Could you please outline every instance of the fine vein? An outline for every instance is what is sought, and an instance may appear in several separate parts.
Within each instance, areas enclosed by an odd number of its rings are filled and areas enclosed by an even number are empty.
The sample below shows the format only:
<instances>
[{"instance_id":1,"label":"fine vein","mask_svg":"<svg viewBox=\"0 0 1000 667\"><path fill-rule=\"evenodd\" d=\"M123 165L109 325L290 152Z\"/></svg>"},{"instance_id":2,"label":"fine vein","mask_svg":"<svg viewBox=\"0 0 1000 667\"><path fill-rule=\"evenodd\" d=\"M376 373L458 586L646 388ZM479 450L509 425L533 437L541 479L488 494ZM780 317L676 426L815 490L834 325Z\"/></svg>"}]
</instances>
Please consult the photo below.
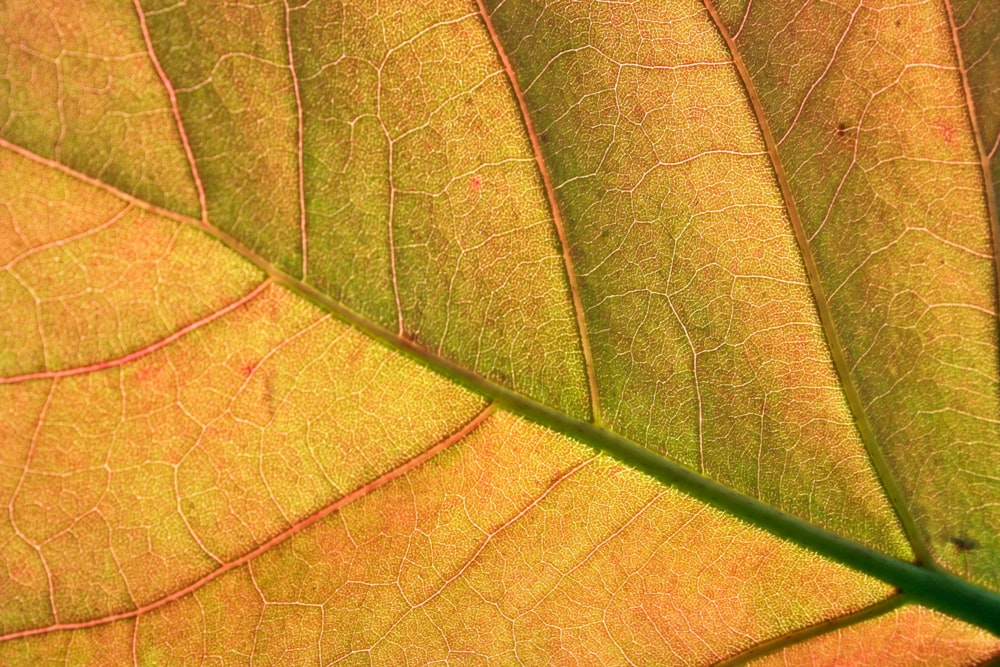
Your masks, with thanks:
<instances>
[{"instance_id":1,"label":"fine vein","mask_svg":"<svg viewBox=\"0 0 1000 667\"><path fill-rule=\"evenodd\" d=\"M863 443L878 477L911 545L918 563L931 567L935 567L921 532L908 508L905 497L892 471L869 420L862 398L853 378L820 277L819 268L802 224L789 183L779 156L777 144L771 131L763 107L749 73L728 30L715 9L711 0L704 0L705 6L714 24L726 43L758 123L800 252L813 295L821 325L843 390Z\"/></svg>"},{"instance_id":2,"label":"fine vein","mask_svg":"<svg viewBox=\"0 0 1000 667\"><path fill-rule=\"evenodd\" d=\"M304 172L304 140L303 133L304 129L303 106L298 77L295 66L291 29L291 11L288 1L284 0L285 33L287 48L287 55L296 103L297 123L297 131L296 135L297 147L298 201L300 213L300 239L302 259L301 268L301 280L307 280L308 258L308 248Z\"/></svg>"}]
</instances>

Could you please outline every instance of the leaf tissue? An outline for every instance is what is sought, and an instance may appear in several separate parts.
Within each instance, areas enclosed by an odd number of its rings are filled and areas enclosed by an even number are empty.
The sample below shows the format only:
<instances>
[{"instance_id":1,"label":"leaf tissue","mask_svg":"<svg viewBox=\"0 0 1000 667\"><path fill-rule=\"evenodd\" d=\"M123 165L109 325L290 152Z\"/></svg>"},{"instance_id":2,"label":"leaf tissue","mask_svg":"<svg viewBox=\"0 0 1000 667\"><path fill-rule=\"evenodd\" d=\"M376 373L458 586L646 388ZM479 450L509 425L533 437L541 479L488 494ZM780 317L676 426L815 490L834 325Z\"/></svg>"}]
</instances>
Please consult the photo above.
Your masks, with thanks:
<instances>
[{"instance_id":1,"label":"leaf tissue","mask_svg":"<svg viewBox=\"0 0 1000 667\"><path fill-rule=\"evenodd\" d=\"M870 665L880 667L988 665L1000 657L1000 343L998 321L1000 146L1000 4L983 0L192 0L5 0L0 7L0 491L0 665Z\"/></svg>"}]
</instances>

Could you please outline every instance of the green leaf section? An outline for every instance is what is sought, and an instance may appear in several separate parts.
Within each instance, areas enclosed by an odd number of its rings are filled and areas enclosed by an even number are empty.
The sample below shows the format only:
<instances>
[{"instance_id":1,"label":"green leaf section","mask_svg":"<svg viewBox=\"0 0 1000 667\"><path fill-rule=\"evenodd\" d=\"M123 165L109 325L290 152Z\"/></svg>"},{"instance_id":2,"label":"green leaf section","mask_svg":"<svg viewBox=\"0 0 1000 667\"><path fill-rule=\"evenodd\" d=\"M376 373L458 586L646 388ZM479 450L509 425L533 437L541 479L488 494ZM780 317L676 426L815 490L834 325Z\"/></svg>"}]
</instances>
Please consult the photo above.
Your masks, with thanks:
<instances>
[{"instance_id":1,"label":"green leaf section","mask_svg":"<svg viewBox=\"0 0 1000 667\"><path fill-rule=\"evenodd\" d=\"M944 0L961 75L974 136L983 166L988 205L992 219L994 248L1000 247L1000 228L998 206L1000 194L1000 89L1000 6L994 3L978 2L974 0Z\"/></svg>"},{"instance_id":2,"label":"green leaf section","mask_svg":"<svg viewBox=\"0 0 1000 667\"><path fill-rule=\"evenodd\" d=\"M286 271L301 275L303 268L303 236L299 173L299 129L294 76L290 63L286 37L286 14L278 3L206 4L184 5L184 11L171 11L172 2L149 2L135 6L149 28L152 57L160 64L175 95L185 134L197 163L194 179L207 198L207 217L240 236L253 248L265 253Z\"/></svg>"},{"instance_id":3,"label":"green leaf section","mask_svg":"<svg viewBox=\"0 0 1000 667\"><path fill-rule=\"evenodd\" d=\"M313 284L366 315L483 374L577 416L590 416L584 363L559 242L531 149L517 114L512 112L509 85L472 3L399 3L384 7L364 5L342 7L307 2L293 12L293 32L307 109L306 146Z\"/></svg>"},{"instance_id":4,"label":"green leaf section","mask_svg":"<svg viewBox=\"0 0 1000 667\"><path fill-rule=\"evenodd\" d=\"M201 10L173 4L145 8L151 41L176 96L209 203L208 218L270 262L377 323L491 380L578 419L596 412L613 431L749 495L900 558L911 554L862 445L827 350L799 252L753 114L723 41L703 6L691 0L646 8L641 15L599 4L566 5L551 13L524 1L505 3L487 23L487 5L384 6L296 5ZM588 13L619 25L593 34L579 27ZM300 154L306 218L295 207L297 150ZM672 42L665 28L644 48L645 24L667 26L685 39ZM537 40L522 30L557 16L544 30L559 39ZM297 142L296 105L302 112L301 144ZM247 23L255 33L234 30Z\"/></svg>"},{"instance_id":5,"label":"green leaf section","mask_svg":"<svg viewBox=\"0 0 1000 667\"><path fill-rule=\"evenodd\" d=\"M911 556L866 455L832 363L793 230L756 119L727 48L703 4L692 1L632 7L594 3L566 3L554 9L527 2L498 2L490 23L497 48L510 60L512 84L524 89L525 113L537 130L580 276L581 298L594 349L594 366L606 424L614 431L733 488L833 530L903 558ZM542 24L549 40L532 39L537 26Z\"/></svg>"}]
</instances>

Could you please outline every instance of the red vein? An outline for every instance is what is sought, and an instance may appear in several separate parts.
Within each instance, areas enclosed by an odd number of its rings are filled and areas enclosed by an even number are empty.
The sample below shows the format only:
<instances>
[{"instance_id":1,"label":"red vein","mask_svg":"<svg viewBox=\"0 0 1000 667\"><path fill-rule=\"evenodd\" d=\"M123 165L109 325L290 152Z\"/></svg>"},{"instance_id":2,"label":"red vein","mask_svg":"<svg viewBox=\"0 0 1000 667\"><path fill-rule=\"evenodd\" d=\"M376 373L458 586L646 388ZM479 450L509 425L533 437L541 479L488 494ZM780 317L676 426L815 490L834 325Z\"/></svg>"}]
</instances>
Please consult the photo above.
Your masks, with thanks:
<instances>
[{"instance_id":1,"label":"red vein","mask_svg":"<svg viewBox=\"0 0 1000 667\"><path fill-rule=\"evenodd\" d=\"M534 126L526 99L519 84L513 67L501 43L495 28L482 0L476 0L477 7L496 51L500 59L516 98L548 201L560 244L564 266L566 271L578 329L588 382L594 424L601 425L602 421L597 383L593 358L589 340L582 299L561 212L544 158L539 138Z\"/></svg>"},{"instance_id":2,"label":"red vein","mask_svg":"<svg viewBox=\"0 0 1000 667\"><path fill-rule=\"evenodd\" d=\"M821 282L819 268L795 204L795 199L778 152L778 145L769 126L764 109L749 72L728 29L715 9L712 0L703 0L706 10L730 51L734 66L741 80L758 124L801 256L817 309L817 314L836 370L862 442L891 505L896 513L915 555L918 564L935 567L915 520L908 510L904 495L889 466L874 430L870 423L859 391L852 377L845 350L840 340L836 324Z\"/></svg>"},{"instance_id":3,"label":"red vein","mask_svg":"<svg viewBox=\"0 0 1000 667\"><path fill-rule=\"evenodd\" d=\"M150 59L170 99L171 109L198 195L202 222L207 222L207 202L204 187L197 169L193 152L181 118L175 89L163 69L155 53L144 13L139 0L132 0L137 13L142 33Z\"/></svg>"},{"instance_id":4,"label":"red vein","mask_svg":"<svg viewBox=\"0 0 1000 667\"><path fill-rule=\"evenodd\" d=\"M180 589L135 609L85 621L55 624L0 635L0 642L53 632L83 629L138 617L191 594L227 572L242 566L333 513L358 500L416 468L446 449L464 439L488 419L495 411L495 404L490 404L457 431L425 451L297 522L254 549L235 559L227 562L195 581Z\"/></svg>"},{"instance_id":5,"label":"red vein","mask_svg":"<svg viewBox=\"0 0 1000 667\"><path fill-rule=\"evenodd\" d=\"M774 654L780 651L830 633L836 632L895 611L907 603L905 594L897 592L888 597L858 610L789 631L782 635L761 642L717 663L713 667L732 667L746 665L755 659Z\"/></svg>"},{"instance_id":6,"label":"red vein","mask_svg":"<svg viewBox=\"0 0 1000 667\"><path fill-rule=\"evenodd\" d=\"M284 0L285 27L288 61L295 95L297 115L297 150L298 190L300 214L300 230L302 259L301 278L304 282L307 278L308 256L307 258L308 249L306 225L306 207L305 202L303 129L304 125L302 101L298 77L295 67L290 24L290 8L288 2Z\"/></svg>"},{"instance_id":7,"label":"red vein","mask_svg":"<svg viewBox=\"0 0 1000 667\"><path fill-rule=\"evenodd\" d=\"M987 213L990 221L990 230L994 253L993 262L995 272L997 305L996 312L1000 314L1000 221L990 167L992 151L987 150L979 123L974 100L972 95L959 34L950 0L943 0L948 20L970 124L980 161L986 198Z\"/></svg>"},{"instance_id":8,"label":"red vein","mask_svg":"<svg viewBox=\"0 0 1000 667\"><path fill-rule=\"evenodd\" d=\"M548 487L507 521L487 534L471 555L467 557L455 572L445 580L441 584L435 591L418 603L410 605L408 609L398 616L395 620L368 649L360 652L369 652L389 636L397 626L413 612L427 605L442 594L448 587L462 576L477 560L482 553L491 544L492 540L505 531L520 520L543 501L558 487L596 459L597 455L584 460L571 468L563 472L549 483ZM336 662L360 651L353 651L348 654L339 658Z\"/></svg>"},{"instance_id":9,"label":"red vein","mask_svg":"<svg viewBox=\"0 0 1000 667\"><path fill-rule=\"evenodd\" d=\"M257 297L270 283L269 279L256 286L253 290L237 300L201 319L191 323L164 338L144 347L114 359L76 367L53 371L42 371L7 377L0 377L0 385L13 384L34 380L45 379L56 379L99 371L124 365L148 355L170 344L188 334L232 312Z\"/></svg>"}]
</instances>

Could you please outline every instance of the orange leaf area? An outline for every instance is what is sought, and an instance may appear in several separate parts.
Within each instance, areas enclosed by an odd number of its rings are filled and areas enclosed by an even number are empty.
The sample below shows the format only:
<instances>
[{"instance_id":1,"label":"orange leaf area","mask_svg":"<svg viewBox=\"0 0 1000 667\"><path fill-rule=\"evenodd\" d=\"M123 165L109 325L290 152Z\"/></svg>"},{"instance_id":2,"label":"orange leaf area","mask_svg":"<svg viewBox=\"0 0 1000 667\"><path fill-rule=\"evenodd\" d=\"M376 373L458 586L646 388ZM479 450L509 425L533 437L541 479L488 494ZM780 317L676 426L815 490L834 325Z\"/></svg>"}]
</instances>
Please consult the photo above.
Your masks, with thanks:
<instances>
[{"instance_id":1,"label":"orange leaf area","mask_svg":"<svg viewBox=\"0 0 1000 667\"><path fill-rule=\"evenodd\" d=\"M1000 586L1000 371L997 334L1000 237L1000 0L266 0L255 2L0 0L0 665L743 665L1000 666Z\"/></svg>"},{"instance_id":2,"label":"orange leaf area","mask_svg":"<svg viewBox=\"0 0 1000 667\"><path fill-rule=\"evenodd\" d=\"M119 652L124 659L134 651L156 664L200 664L204 660L242 663L250 656L277 664L423 664L446 659L465 664L587 660L648 663L669 654L676 661L712 661L803 624L820 621L872 603L890 592L884 586L747 526L558 435L503 412L488 417L465 438L411 473L393 480L185 596L139 616L100 627L107 646L93 645L92 629L42 634L0 645L0 660L36 660L69 654L82 663L99 651Z\"/></svg>"},{"instance_id":3,"label":"orange leaf area","mask_svg":"<svg viewBox=\"0 0 1000 667\"><path fill-rule=\"evenodd\" d=\"M239 309L130 364L86 374L0 386L6 418L0 426L0 478L9 506L8 521L0 526L0 551L8 569L0 625L7 632L50 623L75 622L147 604L246 552L308 514L408 460L468 421L485 404L479 399L367 339L280 288L269 287Z\"/></svg>"}]
</instances>

